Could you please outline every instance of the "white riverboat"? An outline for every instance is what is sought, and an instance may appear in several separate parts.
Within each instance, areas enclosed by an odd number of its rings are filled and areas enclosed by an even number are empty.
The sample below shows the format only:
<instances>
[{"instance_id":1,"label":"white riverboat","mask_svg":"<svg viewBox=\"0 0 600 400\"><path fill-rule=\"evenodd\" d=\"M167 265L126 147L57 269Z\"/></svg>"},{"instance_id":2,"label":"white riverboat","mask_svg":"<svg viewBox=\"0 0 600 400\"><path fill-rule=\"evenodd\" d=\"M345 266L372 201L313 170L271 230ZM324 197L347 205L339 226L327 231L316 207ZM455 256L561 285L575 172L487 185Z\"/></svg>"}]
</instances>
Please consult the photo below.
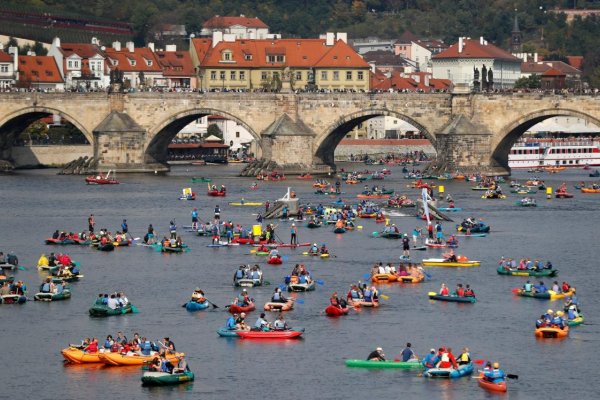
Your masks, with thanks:
<instances>
[{"instance_id":1,"label":"white riverboat","mask_svg":"<svg viewBox=\"0 0 600 400\"><path fill-rule=\"evenodd\" d=\"M519 142L514 145L509 153L509 168L537 168L560 167L575 167L596 166L600 165L600 150L599 143L595 141L563 141L559 139L547 141L537 141Z\"/></svg>"}]
</instances>

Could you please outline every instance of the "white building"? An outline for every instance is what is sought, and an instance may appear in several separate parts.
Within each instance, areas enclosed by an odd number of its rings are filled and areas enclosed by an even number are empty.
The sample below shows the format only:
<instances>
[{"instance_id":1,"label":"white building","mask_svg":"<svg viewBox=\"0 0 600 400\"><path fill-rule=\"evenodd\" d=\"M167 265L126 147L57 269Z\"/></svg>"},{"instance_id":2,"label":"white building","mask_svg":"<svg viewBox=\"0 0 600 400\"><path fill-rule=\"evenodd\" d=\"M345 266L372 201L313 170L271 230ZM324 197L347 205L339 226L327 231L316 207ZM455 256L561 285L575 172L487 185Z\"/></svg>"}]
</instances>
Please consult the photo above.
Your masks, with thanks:
<instances>
[{"instance_id":1,"label":"white building","mask_svg":"<svg viewBox=\"0 0 600 400\"><path fill-rule=\"evenodd\" d=\"M18 68L18 59L17 61L18 53L18 49L15 47L9 47L8 53L4 51L4 47L0 42L0 89L4 89L12 87L16 81L16 72Z\"/></svg>"},{"instance_id":2,"label":"white building","mask_svg":"<svg viewBox=\"0 0 600 400\"><path fill-rule=\"evenodd\" d=\"M432 68L433 78L444 79L449 79L456 85L467 85L472 89L479 89L475 83L475 69L479 72L479 84L484 81L482 74L485 67L487 78L492 70L493 86L489 90L512 88L521 75L521 60L504 50L490 44L482 37L478 40L460 37L459 41L440 53L432 56Z\"/></svg>"},{"instance_id":3,"label":"white building","mask_svg":"<svg viewBox=\"0 0 600 400\"><path fill-rule=\"evenodd\" d=\"M249 151L256 154L256 144L252 135L240 124L235 121L214 115L200 117L187 125L177 134L178 138L190 138L194 136L201 137L205 136L210 125L214 124L220 129L223 134L223 143L229 145L231 151L236 151L242 148L249 148Z\"/></svg>"},{"instance_id":4,"label":"white building","mask_svg":"<svg viewBox=\"0 0 600 400\"><path fill-rule=\"evenodd\" d=\"M268 25L258 18L249 18L242 14L239 17L235 16L213 16L202 25L201 36L211 36L215 32L220 32L224 34L231 34L235 35L235 39L266 39L281 38L281 34L270 34Z\"/></svg>"}]
</instances>

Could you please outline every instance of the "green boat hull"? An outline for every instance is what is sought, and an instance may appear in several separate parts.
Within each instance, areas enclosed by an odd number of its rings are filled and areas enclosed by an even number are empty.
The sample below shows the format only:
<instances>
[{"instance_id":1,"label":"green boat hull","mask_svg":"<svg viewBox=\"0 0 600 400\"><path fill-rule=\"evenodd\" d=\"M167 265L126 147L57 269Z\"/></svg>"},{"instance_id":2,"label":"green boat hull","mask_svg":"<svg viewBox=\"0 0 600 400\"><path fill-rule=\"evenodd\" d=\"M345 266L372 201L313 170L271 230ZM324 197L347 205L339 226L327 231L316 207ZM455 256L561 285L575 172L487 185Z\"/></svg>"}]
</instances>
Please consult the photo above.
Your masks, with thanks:
<instances>
[{"instance_id":1,"label":"green boat hull","mask_svg":"<svg viewBox=\"0 0 600 400\"><path fill-rule=\"evenodd\" d=\"M122 308L112 309L105 305L94 305L89 311L90 316L95 317L104 317L120 315L130 313L132 313L132 306L133 305L129 304Z\"/></svg>"},{"instance_id":2,"label":"green boat hull","mask_svg":"<svg viewBox=\"0 0 600 400\"><path fill-rule=\"evenodd\" d=\"M194 374L189 371L179 374L173 374L157 372L153 372L149 371L144 373L141 379L143 385L148 386L159 386L179 384L181 383L190 382L194 380Z\"/></svg>"},{"instance_id":3,"label":"green boat hull","mask_svg":"<svg viewBox=\"0 0 600 400\"><path fill-rule=\"evenodd\" d=\"M407 362L385 361L374 361L353 359L345 360L346 367L364 368L379 369L388 368L411 369L423 369L422 363L418 362Z\"/></svg>"},{"instance_id":4,"label":"green boat hull","mask_svg":"<svg viewBox=\"0 0 600 400\"><path fill-rule=\"evenodd\" d=\"M38 293L34 296L34 300L39 301L56 301L65 300L71 298L71 293L69 289L65 288L62 293L53 294L51 293Z\"/></svg>"},{"instance_id":5,"label":"green boat hull","mask_svg":"<svg viewBox=\"0 0 600 400\"><path fill-rule=\"evenodd\" d=\"M553 277L558 274L558 270L553 269L549 270L545 269L540 271L528 270L513 270L507 271L501 266L497 268L497 273L501 275L520 276L543 277Z\"/></svg>"},{"instance_id":6,"label":"green boat hull","mask_svg":"<svg viewBox=\"0 0 600 400\"><path fill-rule=\"evenodd\" d=\"M576 326L583 324L585 320L583 315L579 315L579 317L572 320L567 321L567 323L569 327Z\"/></svg>"}]
</instances>

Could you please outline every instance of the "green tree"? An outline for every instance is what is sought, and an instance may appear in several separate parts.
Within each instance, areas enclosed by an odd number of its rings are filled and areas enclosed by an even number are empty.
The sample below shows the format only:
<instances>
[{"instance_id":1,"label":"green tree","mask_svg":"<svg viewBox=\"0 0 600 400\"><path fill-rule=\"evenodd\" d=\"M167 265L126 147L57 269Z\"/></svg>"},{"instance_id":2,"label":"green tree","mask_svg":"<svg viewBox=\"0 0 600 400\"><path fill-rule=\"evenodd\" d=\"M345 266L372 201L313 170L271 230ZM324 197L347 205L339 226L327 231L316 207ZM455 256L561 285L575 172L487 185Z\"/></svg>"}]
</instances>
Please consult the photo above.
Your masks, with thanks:
<instances>
[{"instance_id":1,"label":"green tree","mask_svg":"<svg viewBox=\"0 0 600 400\"><path fill-rule=\"evenodd\" d=\"M205 137L214 136L215 136L223 140L223 134L220 128L215 124L210 124L207 129L207 132Z\"/></svg>"},{"instance_id":2,"label":"green tree","mask_svg":"<svg viewBox=\"0 0 600 400\"><path fill-rule=\"evenodd\" d=\"M539 75L535 74L532 75L528 77L522 77L518 79L515 83L514 87L517 88L535 89L541 87L541 80Z\"/></svg>"},{"instance_id":3,"label":"green tree","mask_svg":"<svg viewBox=\"0 0 600 400\"><path fill-rule=\"evenodd\" d=\"M21 134L20 137L21 140L29 142L30 146L35 141L39 141L45 137L49 130L47 124L40 120L38 120L29 125Z\"/></svg>"}]
</instances>

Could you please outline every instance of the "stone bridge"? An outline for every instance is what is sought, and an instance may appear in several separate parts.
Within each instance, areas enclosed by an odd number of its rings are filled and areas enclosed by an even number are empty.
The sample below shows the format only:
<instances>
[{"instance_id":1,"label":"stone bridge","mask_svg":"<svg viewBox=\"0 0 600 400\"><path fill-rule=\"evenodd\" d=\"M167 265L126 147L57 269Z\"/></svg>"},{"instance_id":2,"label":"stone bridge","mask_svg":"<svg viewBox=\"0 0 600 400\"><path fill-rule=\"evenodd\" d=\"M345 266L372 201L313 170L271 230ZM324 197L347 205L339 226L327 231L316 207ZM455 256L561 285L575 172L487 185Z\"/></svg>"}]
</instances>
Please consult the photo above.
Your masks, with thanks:
<instances>
[{"instance_id":1,"label":"stone bridge","mask_svg":"<svg viewBox=\"0 0 600 400\"><path fill-rule=\"evenodd\" d=\"M358 124L376 116L391 116L410 122L430 139L438 153L436 164L438 170L508 174L508 153L513 143L530 127L545 119L557 116L580 117L600 126L600 97L575 95L515 94L405 94L399 93L357 94L179 93L136 93L132 94L80 93L0 93L0 159L10 160L12 144L16 136L33 121L49 114L58 114L75 125L93 145L99 170L136 171L167 170L167 146L180 129L193 120L205 115L220 115L243 125L257 141L263 158L275 161L282 166L300 166L304 170L323 171L325 166L333 166L334 149L348 131Z\"/></svg>"}]
</instances>

